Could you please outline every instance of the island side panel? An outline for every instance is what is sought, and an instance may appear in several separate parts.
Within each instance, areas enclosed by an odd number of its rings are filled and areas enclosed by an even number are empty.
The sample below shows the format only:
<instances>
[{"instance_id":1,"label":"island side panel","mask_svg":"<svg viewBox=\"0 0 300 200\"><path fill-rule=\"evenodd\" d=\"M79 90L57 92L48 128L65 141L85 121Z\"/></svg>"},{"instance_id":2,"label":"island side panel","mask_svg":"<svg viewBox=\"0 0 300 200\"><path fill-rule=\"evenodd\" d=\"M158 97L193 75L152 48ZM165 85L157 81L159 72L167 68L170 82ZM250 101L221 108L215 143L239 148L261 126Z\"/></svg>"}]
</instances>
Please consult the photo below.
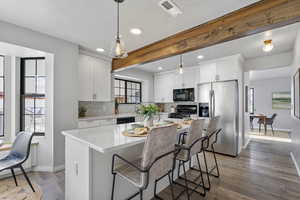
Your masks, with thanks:
<instances>
[{"instance_id":1,"label":"island side panel","mask_svg":"<svg viewBox=\"0 0 300 200\"><path fill-rule=\"evenodd\" d=\"M90 160L91 151L87 144L78 141L70 137L66 137L66 143L65 148L66 152L65 181L65 196L66 200L91 200L91 188L90 169L91 165L90 164Z\"/></svg>"}]
</instances>

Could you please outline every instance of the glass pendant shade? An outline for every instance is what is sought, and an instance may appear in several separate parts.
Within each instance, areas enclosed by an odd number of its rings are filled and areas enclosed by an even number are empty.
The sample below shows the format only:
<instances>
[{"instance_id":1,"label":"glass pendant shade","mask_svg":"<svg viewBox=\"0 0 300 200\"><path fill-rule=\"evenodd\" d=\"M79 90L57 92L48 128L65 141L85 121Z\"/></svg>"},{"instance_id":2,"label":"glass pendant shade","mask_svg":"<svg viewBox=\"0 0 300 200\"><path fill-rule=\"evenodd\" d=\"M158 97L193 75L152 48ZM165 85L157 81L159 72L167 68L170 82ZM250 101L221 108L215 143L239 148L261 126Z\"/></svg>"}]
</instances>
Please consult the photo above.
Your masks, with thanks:
<instances>
[{"instance_id":1,"label":"glass pendant shade","mask_svg":"<svg viewBox=\"0 0 300 200\"><path fill-rule=\"evenodd\" d=\"M179 68L179 73L182 74L183 74L183 69L182 64Z\"/></svg>"},{"instance_id":2,"label":"glass pendant shade","mask_svg":"<svg viewBox=\"0 0 300 200\"><path fill-rule=\"evenodd\" d=\"M272 40L268 40L264 41L263 51L264 50L266 52L270 52L274 47L274 46L272 42Z\"/></svg>"},{"instance_id":3,"label":"glass pendant shade","mask_svg":"<svg viewBox=\"0 0 300 200\"><path fill-rule=\"evenodd\" d=\"M183 74L183 64L182 57L184 56L180 55L180 59L179 70L179 74Z\"/></svg>"},{"instance_id":4,"label":"glass pendant shade","mask_svg":"<svg viewBox=\"0 0 300 200\"><path fill-rule=\"evenodd\" d=\"M112 50L112 56L115 58L124 58L128 56L128 55L125 49L125 45L123 41L120 36L117 36L117 37L113 45Z\"/></svg>"}]
</instances>

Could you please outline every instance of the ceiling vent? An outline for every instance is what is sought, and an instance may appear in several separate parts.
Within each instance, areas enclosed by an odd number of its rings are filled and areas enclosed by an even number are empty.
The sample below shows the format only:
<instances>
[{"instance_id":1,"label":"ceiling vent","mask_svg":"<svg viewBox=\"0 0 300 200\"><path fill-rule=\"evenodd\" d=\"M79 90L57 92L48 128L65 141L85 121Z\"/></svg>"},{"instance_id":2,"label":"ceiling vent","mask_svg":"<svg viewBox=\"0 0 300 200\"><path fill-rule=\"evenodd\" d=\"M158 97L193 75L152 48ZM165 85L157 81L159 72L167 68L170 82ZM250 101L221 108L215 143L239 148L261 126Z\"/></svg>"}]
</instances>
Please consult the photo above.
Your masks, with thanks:
<instances>
[{"instance_id":1,"label":"ceiling vent","mask_svg":"<svg viewBox=\"0 0 300 200\"><path fill-rule=\"evenodd\" d=\"M181 14L182 14L182 12L176 4L171 1L173 0L163 0L159 1L159 6L163 8L164 12L165 11L172 16L175 17Z\"/></svg>"}]
</instances>

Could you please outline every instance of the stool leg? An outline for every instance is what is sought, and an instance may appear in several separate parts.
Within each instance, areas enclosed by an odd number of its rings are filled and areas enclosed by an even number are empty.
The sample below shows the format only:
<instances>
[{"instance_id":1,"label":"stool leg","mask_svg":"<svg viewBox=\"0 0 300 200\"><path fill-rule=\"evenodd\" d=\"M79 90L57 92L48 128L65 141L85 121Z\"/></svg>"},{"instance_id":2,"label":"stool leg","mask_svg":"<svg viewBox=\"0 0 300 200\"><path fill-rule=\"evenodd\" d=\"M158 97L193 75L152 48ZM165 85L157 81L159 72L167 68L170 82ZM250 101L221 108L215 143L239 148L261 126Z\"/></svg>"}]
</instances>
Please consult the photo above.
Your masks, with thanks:
<instances>
[{"instance_id":1,"label":"stool leg","mask_svg":"<svg viewBox=\"0 0 300 200\"><path fill-rule=\"evenodd\" d=\"M205 188L208 190L210 190L211 185L210 180L208 168L207 163L206 155L205 154L205 150L203 150L203 153L205 165L206 172L208 183L208 187Z\"/></svg>"},{"instance_id":2,"label":"stool leg","mask_svg":"<svg viewBox=\"0 0 300 200\"><path fill-rule=\"evenodd\" d=\"M220 176L218 164L215 153L214 146L213 144L212 146L212 150L215 162L217 173L216 177L218 178Z\"/></svg>"},{"instance_id":3,"label":"stool leg","mask_svg":"<svg viewBox=\"0 0 300 200\"><path fill-rule=\"evenodd\" d=\"M189 191L187 178L186 174L185 165L183 161L183 168L185 180L186 191L188 200L190 200Z\"/></svg>"},{"instance_id":4,"label":"stool leg","mask_svg":"<svg viewBox=\"0 0 300 200\"><path fill-rule=\"evenodd\" d=\"M115 182L116 175L114 172L113 177L112 190L111 196L111 200L115 199L114 198L114 194Z\"/></svg>"},{"instance_id":5,"label":"stool leg","mask_svg":"<svg viewBox=\"0 0 300 200\"><path fill-rule=\"evenodd\" d=\"M171 176L170 172L171 173L170 171L168 174L168 175L170 187L171 190L172 200L175 200L174 192L173 183Z\"/></svg>"},{"instance_id":6,"label":"stool leg","mask_svg":"<svg viewBox=\"0 0 300 200\"><path fill-rule=\"evenodd\" d=\"M201 195L205 196L206 195L206 191L204 183L203 174L201 168L201 166L199 156L197 152L196 156L198 164L200 174L201 182L199 185L201 186L202 183L202 187L204 191L205 192Z\"/></svg>"}]
</instances>

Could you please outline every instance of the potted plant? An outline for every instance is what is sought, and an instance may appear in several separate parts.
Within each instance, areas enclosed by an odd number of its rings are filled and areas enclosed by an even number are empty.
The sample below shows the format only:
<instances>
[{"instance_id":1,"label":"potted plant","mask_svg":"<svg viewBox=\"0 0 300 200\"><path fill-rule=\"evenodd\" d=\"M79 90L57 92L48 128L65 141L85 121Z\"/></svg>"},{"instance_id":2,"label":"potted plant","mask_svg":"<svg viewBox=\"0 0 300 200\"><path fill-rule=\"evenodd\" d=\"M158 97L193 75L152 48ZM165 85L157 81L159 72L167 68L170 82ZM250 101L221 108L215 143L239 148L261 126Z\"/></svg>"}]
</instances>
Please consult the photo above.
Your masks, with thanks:
<instances>
[{"instance_id":1,"label":"potted plant","mask_svg":"<svg viewBox=\"0 0 300 200\"><path fill-rule=\"evenodd\" d=\"M84 106L80 106L79 109L79 117L85 117L86 116L87 108Z\"/></svg>"},{"instance_id":2,"label":"potted plant","mask_svg":"<svg viewBox=\"0 0 300 200\"><path fill-rule=\"evenodd\" d=\"M159 108L158 106L153 104L148 104L150 105L141 105L137 111L137 113L143 115L144 119L144 126L147 127L152 127L153 125L154 116L159 113Z\"/></svg>"}]
</instances>

